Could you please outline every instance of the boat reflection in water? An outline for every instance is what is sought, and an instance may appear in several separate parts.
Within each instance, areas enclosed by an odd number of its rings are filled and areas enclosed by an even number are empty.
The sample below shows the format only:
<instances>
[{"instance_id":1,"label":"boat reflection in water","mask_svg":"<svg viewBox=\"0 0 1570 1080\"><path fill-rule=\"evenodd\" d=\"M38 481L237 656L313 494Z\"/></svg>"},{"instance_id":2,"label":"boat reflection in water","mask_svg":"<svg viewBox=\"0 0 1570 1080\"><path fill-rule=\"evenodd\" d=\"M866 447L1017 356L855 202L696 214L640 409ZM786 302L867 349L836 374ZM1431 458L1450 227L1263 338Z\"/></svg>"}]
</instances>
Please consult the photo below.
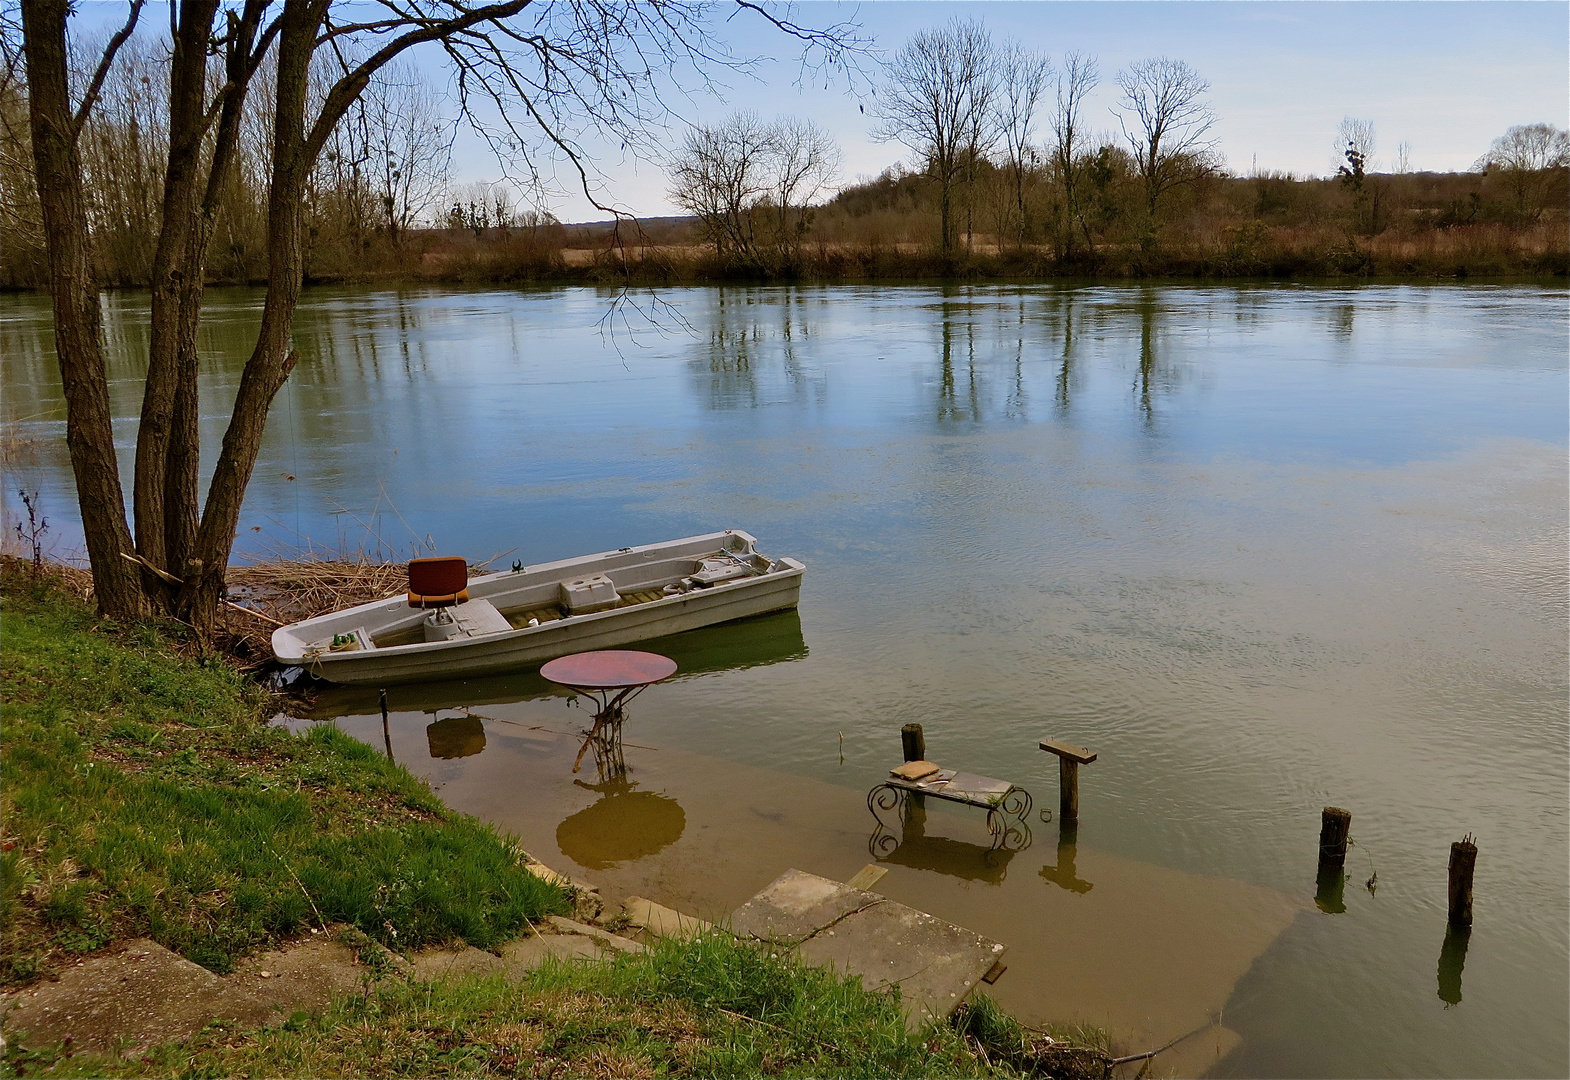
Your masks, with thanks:
<instances>
[{"instance_id":1,"label":"boat reflection in water","mask_svg":"<svg viewBox=\"0 0 1570 1080\"><path fill-rule=\"evenodd\" d=\"M639 643L638 650L659 653L676 661L679 669L668 683L724 671L742 670L801 659L808 655L798 613L792 609ZM466 711L485 706L572 697L571 692L543 678L537 669L438 682L398 685L387 689L388 707L394 711ZM375 715L381 711L377 688L366 686L322 684L309 711L299 715L321 720L354 715ZM466 754L437 753L438 741L431 741L432 757L458 757Z\"/></svg>"}]
</instances>

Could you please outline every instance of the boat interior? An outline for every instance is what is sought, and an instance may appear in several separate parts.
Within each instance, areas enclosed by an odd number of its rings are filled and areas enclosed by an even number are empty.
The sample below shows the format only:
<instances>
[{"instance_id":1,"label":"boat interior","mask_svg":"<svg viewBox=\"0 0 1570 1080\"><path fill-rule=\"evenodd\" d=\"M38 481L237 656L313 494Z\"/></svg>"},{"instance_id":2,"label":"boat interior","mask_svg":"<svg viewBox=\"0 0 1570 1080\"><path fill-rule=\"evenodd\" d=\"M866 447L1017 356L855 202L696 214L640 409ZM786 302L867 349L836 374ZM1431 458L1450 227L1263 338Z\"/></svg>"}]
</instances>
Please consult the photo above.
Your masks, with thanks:
<instances>
[{"instance_id":1,"label":"boat interior","mask_svg":"<svg viewBox=\"0 0 1570 1080\"><path fill-rule=\"evenodd\" d=\"M320 653L382 649L545 626L571 617L642 605L785 569L787 565L755 551L753 538L741 532L729 532L532 567L514 566L511 571L470 579L466 599L429 610L397 597L296 624L302 635L311 638L306 648Z\"/></svg>"}]
</instances>

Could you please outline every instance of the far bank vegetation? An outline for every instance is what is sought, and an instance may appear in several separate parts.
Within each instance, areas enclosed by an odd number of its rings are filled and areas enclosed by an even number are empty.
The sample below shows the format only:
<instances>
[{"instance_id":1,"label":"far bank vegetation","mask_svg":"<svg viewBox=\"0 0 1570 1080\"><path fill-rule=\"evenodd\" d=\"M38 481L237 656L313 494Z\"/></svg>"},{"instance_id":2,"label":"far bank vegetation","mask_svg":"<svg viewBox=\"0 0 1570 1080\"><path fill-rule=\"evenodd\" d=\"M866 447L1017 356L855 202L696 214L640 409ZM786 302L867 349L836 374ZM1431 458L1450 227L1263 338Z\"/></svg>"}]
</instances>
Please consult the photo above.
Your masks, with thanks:
<instances>
[{"instance_id":1,"label":"far bank vegetation","mask_svg":"<svg viewBox=\"0 0 1570 1080\"><path fill-rule=\"evenodd\" d=\"M832 136L811 118L743 113L688 129L666 162L670 198L690 217L568 225L527 204L513 185L450 181L453 126L441 96L417 67L395 64L381 70L333 137L306 186L306 279L454 282L726 281L1189 276L1214 278L1564 276L1569 272L1570 134L1544 122L1510 127L1463 173L1413 171L1405 142L1381 158L1373 121L1345 118L1333 146L1336 172L1320 178L1260 169L1231 171L1217 153L1208 81L1182 60L1157 56L1104 75L1094 57L1071 51L1054 58L994 39L981 23L958 21L916 33L889 61L868 111L872 135L908 153L880 175L841 186L840 151ZM167 65L156 46L135 39L121 50L82 140L98 278L106 287L147 285L157 244L167 133ZM48 272L29 154L26 80L13 55L0 73L0 288L42 288ZM208 275L212 283L256 283L265 279L270 106L262 93L248 111L229 182L220 198ZM1119 92L1113 131L1096 129L1087 101L1104 82Z\"/></svg>"}]
</instances>

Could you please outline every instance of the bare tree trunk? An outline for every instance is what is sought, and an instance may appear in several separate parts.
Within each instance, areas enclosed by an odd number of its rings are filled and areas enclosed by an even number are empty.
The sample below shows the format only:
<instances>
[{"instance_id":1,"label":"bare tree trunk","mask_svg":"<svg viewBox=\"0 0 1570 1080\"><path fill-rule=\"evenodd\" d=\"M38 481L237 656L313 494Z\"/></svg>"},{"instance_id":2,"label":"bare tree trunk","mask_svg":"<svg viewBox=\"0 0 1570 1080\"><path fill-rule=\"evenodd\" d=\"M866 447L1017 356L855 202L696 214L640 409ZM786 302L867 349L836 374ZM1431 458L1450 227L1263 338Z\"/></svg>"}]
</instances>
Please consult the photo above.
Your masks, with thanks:
<instances>
[{"instance_id":1,"label":"bare tree trunk","mask_svg":"<svg viewBox=\"0 0 1570 1080\"><path fill-rule=\"evenodd\" d=\"M198 236L198 207L203 191L201 168L205 137L206 61L217 0L198 0L181 6L173 40L170 77L170 139L160 231L152 272L149 364L138 436L133 500L139 553L151 564L179 577L194 538L196 515L196 364L195 341L202 285L204 239ZM149 596L160 597L167 607L175 598L154 573L144 570L143 585ZM190 485L181 481L189 473Z\"/></svg>"},{"instance_id":2,"label":"bare tree trunk","mask_svg":"<svg viewBox=\"0 0 1570 1080\"><path fill-rule=\"evenodd\" d=\"M244 369L230 421L209 489L197 538L195 558L187 562L178 608L204 638L211 630L224 586L224 578L245 491L258 455L270 404L296 362L289 344L293 318L303 280L302 205L309 158L303 129L309 67L314 39L325 5L297 3L285 6L280 23L273 154L268 227L269 279L257 344Z\"/></svg>"},{"instance_id":3,"label":"bare tree trunk","mask_svg":"<svg viewBox=\"0 0 1570 1080\"><path fill-rule=\"evenodd\" d=\"M22 6L34 159L49 259L57 353L67 407L67 436L98 605L102 612L116 618L133 618L145 613L144 599L133 564L120 556L133 550L115 452L105 364L102 350L98 288L93 276L78 138L79 125L71 110L65 24L71 6L63 0L40 0Z\"/></svg>"},{"instance_id":4,"label":"bare tree trunk","mask_svg":"<svg viewBox=\"0 0 1570 1080\"><path fill-rule=\"evenodd\" d=\"M945 171L939 175L940 189L940 244L942 256L946 260L952 257L954 246L952 215L952 177Z\"/></svg>"}]
</instances>

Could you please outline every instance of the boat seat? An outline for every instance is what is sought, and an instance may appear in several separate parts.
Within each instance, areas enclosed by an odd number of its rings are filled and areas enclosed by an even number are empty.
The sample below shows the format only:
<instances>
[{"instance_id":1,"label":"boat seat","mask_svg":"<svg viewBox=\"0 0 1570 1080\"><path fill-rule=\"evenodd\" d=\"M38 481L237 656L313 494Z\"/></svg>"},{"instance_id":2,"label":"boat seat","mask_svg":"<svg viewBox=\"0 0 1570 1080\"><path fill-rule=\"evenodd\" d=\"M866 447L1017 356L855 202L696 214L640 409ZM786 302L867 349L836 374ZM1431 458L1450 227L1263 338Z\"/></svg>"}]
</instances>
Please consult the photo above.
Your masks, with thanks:
<instances>
[{"instance_id":1,"label":"boat seat","mask_svg":"<svg viewBox=\"0 0 1570 1080\"><path fill-rule=\"evenodd\" d=\"M468 602L470 598L466 587L468 575L466 560L462 556L417 558L408 563L408 603L410 607L424 609L449 607Z\"/></svg>"}]
</instances>

